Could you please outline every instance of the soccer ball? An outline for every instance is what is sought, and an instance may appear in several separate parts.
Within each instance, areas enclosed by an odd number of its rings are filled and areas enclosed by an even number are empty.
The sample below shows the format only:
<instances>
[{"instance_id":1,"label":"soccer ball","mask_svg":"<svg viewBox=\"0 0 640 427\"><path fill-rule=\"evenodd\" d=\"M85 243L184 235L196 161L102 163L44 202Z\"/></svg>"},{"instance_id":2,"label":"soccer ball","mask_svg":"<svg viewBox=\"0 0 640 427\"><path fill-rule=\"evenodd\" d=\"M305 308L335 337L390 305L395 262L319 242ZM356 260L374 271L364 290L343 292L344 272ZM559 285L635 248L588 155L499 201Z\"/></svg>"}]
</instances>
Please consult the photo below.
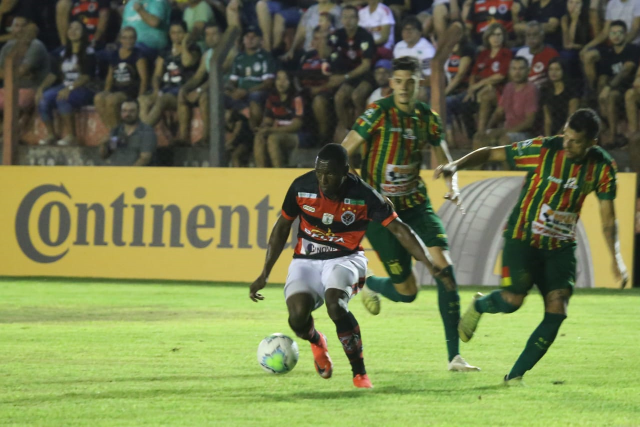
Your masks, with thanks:
<instances>
[{"instance_id":1,"label":"soccer ball","mask_svg":"<svg viewBox=\"0 0 640 427\"><path fill-rule=\"evenodd\" d=\"M287 336L280 333L274 333L261 341L258 348L257 355L258 362L263 369L268 372L274 374L285 374L291 371L297 364L299 356L299 351L297 343Z\"/></svg>"}]
</instances>

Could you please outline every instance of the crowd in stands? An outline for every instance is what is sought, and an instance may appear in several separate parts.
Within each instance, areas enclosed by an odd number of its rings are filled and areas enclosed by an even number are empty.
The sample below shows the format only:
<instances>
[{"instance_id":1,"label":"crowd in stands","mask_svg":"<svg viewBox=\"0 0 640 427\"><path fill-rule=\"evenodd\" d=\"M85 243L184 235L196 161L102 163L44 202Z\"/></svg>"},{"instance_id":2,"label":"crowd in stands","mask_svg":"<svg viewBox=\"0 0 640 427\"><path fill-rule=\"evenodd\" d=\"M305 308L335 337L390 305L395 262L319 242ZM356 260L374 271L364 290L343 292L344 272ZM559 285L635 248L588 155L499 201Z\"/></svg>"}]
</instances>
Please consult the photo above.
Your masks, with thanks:
<instances>
[{"instance_id":1,"label":"crowd in stands","mask_svg":"<svg viewBox=\"0 0 640 427\"><path fill-rule=\"evenodd\" d=\"M241 28L241 36L223 63L226 146L231 166L286 167L293 148L315 148L330 142L340 142L369 103L389 95L392 59L408 55L417 57L424 67L419 99L429 102L431 61L450 22L464 22L466 33L446 61L446 131L449 144L463 148L487 146L560 133L569 114L584 105L599 110L605 127L600 142L606 148L625 147L639 133L640 83L640 0L156 0L0 0L0 80L7 55L20 43L27 48L18 70L19 108L23 116L37 114L48 130L42 145L82 145L76 135L74 113L92 104L106 127L112 130L100 151L115 164L152 164L155 139L151 137L155 126L166 121L175 145L207 144L211 125L207 119L202 122L202 140L191 143L193 108L199 108L201 117L208 117L210 99L208 85L211 59L228 25ZM114 155L121 146L138 154ZM0 108L4 107L4 92L0 89Z\"/></svg>"}]
</instances>

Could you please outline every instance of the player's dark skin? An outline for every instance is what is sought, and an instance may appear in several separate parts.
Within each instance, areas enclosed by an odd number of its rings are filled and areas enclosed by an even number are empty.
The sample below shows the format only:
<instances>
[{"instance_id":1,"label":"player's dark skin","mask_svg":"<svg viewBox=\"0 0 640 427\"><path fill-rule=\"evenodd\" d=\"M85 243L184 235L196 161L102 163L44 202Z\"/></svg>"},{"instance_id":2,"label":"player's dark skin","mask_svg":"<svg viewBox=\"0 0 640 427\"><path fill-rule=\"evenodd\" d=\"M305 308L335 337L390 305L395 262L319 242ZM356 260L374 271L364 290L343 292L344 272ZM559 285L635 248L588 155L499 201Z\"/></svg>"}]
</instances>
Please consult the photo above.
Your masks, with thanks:
<instances>
[{"instance_id":1,"label":"player's dark skin","mask_svg":"<svg viewBox=\"0 0 640 427\"><path fill-rule=\"evenodd\" d=\"M293 222L280 215L269 239L265 264L263 271L250 287L250 298L256 302L265 299L258 291L264 288L268 277L288 239ZM317 159L315 169L320 189L324 197L334 200L340 200L341 187L347 178L349 170L349 164L340 165L333 161ZM425 264L435 275L440 272L433 269L433 264L424 245L419 241L411 229L397 217L387 227L404 247L417 259ZM310 294L300 293L289 296L286 301L289 313L289 324L295 331L302 330L308 325L310 316L316 303ZM325 294L325 302L329 316L334 322L338 320L348 312L349 295L342 290L330 288Z\"/></svg>"}]
</instances>

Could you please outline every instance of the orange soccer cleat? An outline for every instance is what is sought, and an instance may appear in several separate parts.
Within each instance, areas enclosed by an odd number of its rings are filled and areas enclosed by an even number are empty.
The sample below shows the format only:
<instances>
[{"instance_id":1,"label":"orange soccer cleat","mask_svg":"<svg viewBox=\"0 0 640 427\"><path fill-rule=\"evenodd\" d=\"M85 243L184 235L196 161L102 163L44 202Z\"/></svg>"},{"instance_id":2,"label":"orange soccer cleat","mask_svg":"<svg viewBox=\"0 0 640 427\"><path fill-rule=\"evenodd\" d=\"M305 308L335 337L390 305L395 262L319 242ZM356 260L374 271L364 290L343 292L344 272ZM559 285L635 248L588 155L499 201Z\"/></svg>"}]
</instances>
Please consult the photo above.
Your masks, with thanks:
<instances>
[{"instance_id":1,"label":"orange soccer cleat","mask_svg":"<svg viewBox=\"0 0 640 427\"><path fill-rule=\"evenodd\" d=\"M325 379L329 379L332 375L333 368L333 364L328 352L327 340L325 335L319 332L320 338L317 344L311 343L311 347L313 354L314 358L314 362L316 370L321 377Z\"/></svg>"},{"instance_id":2,"label":"orange soccer cleat","mask_svg":"<svg viewBox=\"0 0 640 427\"><path fill-rule=\"evenodd\" d=\"M358 388L373 388L373 386L367 374L357 374L353 379L354 386Z\"/></svg>"}]
</instances>

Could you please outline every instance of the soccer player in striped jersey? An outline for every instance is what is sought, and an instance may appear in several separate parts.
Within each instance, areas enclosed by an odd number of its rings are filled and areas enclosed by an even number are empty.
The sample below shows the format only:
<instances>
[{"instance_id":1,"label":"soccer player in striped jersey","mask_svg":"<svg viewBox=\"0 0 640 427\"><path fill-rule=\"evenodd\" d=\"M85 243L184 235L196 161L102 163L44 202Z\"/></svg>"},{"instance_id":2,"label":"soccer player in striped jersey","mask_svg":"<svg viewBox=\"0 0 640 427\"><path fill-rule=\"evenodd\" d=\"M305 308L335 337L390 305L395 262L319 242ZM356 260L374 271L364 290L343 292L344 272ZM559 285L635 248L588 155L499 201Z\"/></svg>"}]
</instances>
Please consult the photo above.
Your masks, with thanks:
<instances>
[{"instance_id":1,"label":"soccer player in striped jersey","mask_svg":"<svg viewBox=\"0 0 640 427\"><path fill-rule=\"evenodd\" d=\"M262 272L250 288L250 298L256 302L264 298L258 291L264 288L271 270L285 246L294 220L300 218L296 245L284 289L289 315L289 324L298 337L310 342L317 372L324 379L332 377L333 364L329 356L326 337L315 329L312 312L325 302L329 316L335 324L338 336L351 365L354 385L359 388L371 388L372 384L365 370L360 329L357 321L347 304L364 284L367 262L361 243L368 225L372 221L387 229L409 253L421 261L437 276L442 272L434 268L429 254L424 244L409 227L400 220L389 202L357 176L349 173L347 150L338 144L327 144L319 152L314 170L302 175L293 182L284 200L281 213L269 239L266 258Z\"/></svg>"},{"instance_id":2,"label":"soccer player in striped jersey","mask_svg":"<svg viewBox=\"0 0 640 427\"><path fill-rule=\"evenodd\" d=\"M461 319L459 329L461 339L466 342L472 338L482 313L512 313L521 306L528 292L535 283L544 298L545 312L543 320L530 337L524 350L509 373L503 378L506 384L517 382L543 357L555 339L561 324L567 316L567 306L573 290L576 275L575 230L584 200L589 193L595 192L599 202L604 235L613 260L613 272L624 288L628 279L628 273L621 256L614 202L616 195L616 164L610 155L596 144L600 128L600 120L592 109L580 109L571 116L565 126L563 135L517 142L511 145L481 148L454 162L437 167L435 176L449 177L461 169L479 166L487 162L508 162L512 167L528 171L518 202L515 206L505 228L502 262L502 288L484 296L478 293Z\"/></svg>"},{"instance_id":3,"label":"soccer player in striped jersey","mask_svg":"<svg viewBox=\"0 0 640 427\"><path fill-rule=\"evenodd\" d=\"M429 143L439 162L445 163L451 160L442 132L442 125L438 114L431 110L429 105L417 100L422 72L420 62L415 58L406 56L394 59L390 84L394 91L392 95L370 104L342 143L351 156L363 145L362 178L393 203L400 218L414 230L426 244L436 267L443 272L436 278L440 314L443 320L448 354L448 369L452 371L476 371L480 369L470 365L459 355L459 339L457 327L460 317L459 297L445 230L441 221L432 208L425 185L420 176L422 160L421 150ZM365 234L384 265L389 277L367 277L362 299L366 309L376 316L380 311L380 294L395 302L409 303L415 300L418 292L417 280L412 271L412 256L387 229L371 222ZM451 191L445 197L459 204L456 174L448 178Z\"/></svg>"}]
</instances>

